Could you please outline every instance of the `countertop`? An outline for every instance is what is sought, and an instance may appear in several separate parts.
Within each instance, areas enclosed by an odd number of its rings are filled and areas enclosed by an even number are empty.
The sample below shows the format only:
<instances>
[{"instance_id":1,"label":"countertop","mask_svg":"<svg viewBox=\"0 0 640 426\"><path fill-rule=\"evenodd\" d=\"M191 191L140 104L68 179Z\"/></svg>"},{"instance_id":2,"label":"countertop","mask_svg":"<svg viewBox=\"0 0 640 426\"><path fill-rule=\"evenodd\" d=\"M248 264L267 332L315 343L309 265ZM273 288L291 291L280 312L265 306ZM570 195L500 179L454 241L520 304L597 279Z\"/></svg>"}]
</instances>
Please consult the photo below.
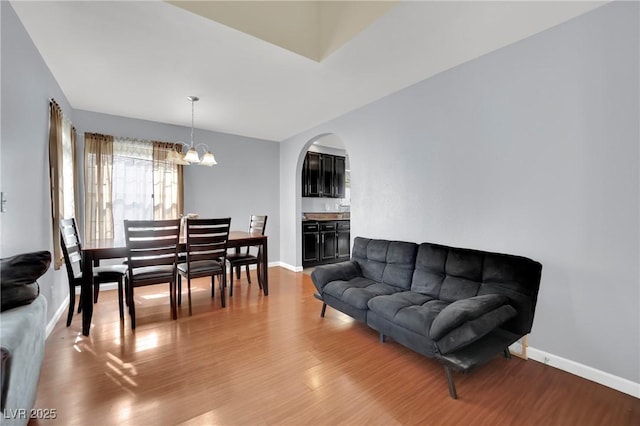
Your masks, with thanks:
<instances>
[{"instance_id":1,"label":"countertop","mask_svg":"<svg viewBox=\"0 0 640 426\"><path fill-rule=\"evenodd\" d=\"M346 221L350 220L350 212L321 212L315 213L309 212L304 214L303 222L314 221L314 222L325 221L342 221L342 220Z\"/></svg>"}]
</instances>

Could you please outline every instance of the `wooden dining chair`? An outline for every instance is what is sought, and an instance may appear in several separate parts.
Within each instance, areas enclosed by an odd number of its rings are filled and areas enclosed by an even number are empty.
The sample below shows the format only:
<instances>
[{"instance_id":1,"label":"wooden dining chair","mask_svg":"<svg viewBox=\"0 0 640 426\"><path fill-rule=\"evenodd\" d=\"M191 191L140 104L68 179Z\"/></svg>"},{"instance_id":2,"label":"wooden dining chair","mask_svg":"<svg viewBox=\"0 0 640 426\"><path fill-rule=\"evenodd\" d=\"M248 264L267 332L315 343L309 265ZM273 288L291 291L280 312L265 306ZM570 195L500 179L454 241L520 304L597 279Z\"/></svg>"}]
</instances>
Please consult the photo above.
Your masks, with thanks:
<instances>
[{"instance_id":1,"label":"wooden dining chair","mask_svg":"<svg viewBox=\"0 0 640 426\"><path fill-rule=\"evenodd\" d=\"M186 262L178 264L178 303L181 303L182 277L187 279L189 313L192 316L191 279L211 276L211 297L215 297L215 277L218 276L220 291L221 306L226 307L225 297L226 277L225 262L231 218L210 219L193 219L187 218L186 223Z\"/></svg>"},{"instance_id":2,"label":"wooden dining chair","mask_svg":"<svg viewBox=\"0 0 640 426\"><path fill-rule=\"evenodd\" d=\"M254 264L257 265L257 274L259 287L262 289L262 281L260 264L261 258L261 248L259 248L257 254L251 254L251 247L247 246L245 250L240 249L233 253L228 254L226 258L230 265L230 286L229 293L230 297L233 296L233 280L234 270L235 268L237 279L239 280L241 276L241 267L245 265L247 280L250 285L251 281L249 270L249 266ZM267 215L250 215L249 234L255 234L264 235L266 227L267 219Z\"/></svg>"},{"instance_id":3,"label":"wooden dining chair","mask_svg":"<svg viewBox=\"0 0 640 426\"><path fill-rule=\"evenodd\" d=\"M67 272L69 284L69 304L67 320L67 328L71 324L75 306L76 287L81 285L83 280L82 253L81 241L78 234L76 222L74 218L64 219L60 221L60 241ZM93 268L93 302L97 303L99 294L100 284L117 282L118 286L118 295L120 319L124 321L123 304L123 283L126 283L127 277L127 265L110 265L108 266L97 266ZM78 305L78 314L81 310L82 288Z\"/></svg>"},{"instance_id":4,"label":"wooden dining chair","mask_svg":"<svg viewBox=\"0 0 640 426\"><path fill-rule=\"evenodd\" d=\"M143 286L167 283L169 284L169 295L172 318L177 320L177 311L175 295L176 262L178 253L180 230L180 222L178 218L169 220L124 220L125 236L128 255L127 261L128 267L128 283L126 291L132 330L136 327L134 295L134 288Z\"/></svg>"}]
</instances>

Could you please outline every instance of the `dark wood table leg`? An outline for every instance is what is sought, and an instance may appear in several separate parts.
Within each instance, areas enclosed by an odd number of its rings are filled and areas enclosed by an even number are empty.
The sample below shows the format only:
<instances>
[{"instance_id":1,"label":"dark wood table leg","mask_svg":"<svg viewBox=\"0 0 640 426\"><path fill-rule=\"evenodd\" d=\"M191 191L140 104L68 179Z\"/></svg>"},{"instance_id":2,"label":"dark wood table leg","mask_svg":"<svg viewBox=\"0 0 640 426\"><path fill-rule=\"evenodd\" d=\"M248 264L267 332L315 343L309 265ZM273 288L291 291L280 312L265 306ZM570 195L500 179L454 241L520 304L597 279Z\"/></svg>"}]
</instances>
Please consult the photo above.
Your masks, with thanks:
<instances>
[{"instance_id":1,"label":"dark wood table leg","mask_svg":"<svg viewBox=\"0 0 640 426\"><path fill-rule=\"evenodd\" d=\"M83 251L83 272L82 289L81 293L82 297L80 302L82 307L82 334L85 336L89 336L93 311L93 256L91 251Z\"/></svg>"},{"instance_id":2,"label":"dark wood table leg","mask_svg":"<svg viewBox=\"0 0 640 426\"><path fill-rule=\"evenodd\" d=\"M262 260L261 265L263 273L263 292L265 296L268 296L269 285L268 280L268 254L267 247L268 243L266 238L262 240Z\"/></svg>"},{"instance_id":3,"label":"dark wood table leg","mask_svg":"<svg viewBox=\"0 0 640 426\"><path fill-rule=\"evenodd\" d=\"M235 269L237 279L240 280L241 276L241 267L239 266L238 265ZM240 247L235 247L235 255L240 254ZM233 271L232 272L233 274Z\"/></svg>"}]
</instances>

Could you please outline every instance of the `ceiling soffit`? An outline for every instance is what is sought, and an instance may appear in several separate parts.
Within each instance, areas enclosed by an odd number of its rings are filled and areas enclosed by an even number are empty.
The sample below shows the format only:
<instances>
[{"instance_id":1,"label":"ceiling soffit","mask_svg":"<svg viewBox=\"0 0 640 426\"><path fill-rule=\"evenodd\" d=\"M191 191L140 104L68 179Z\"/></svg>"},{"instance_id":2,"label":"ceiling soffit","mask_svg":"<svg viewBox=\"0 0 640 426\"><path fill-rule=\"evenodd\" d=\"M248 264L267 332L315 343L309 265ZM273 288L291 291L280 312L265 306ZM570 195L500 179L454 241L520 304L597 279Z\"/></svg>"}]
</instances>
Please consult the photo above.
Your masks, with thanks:
<instances>
[{"instance_id":1,"label":"ceiling soffit","mask_svg":"<svg viewBox=\"0 0 640 426\"><path fill-rule=\"evenodd\" d=\"M397 0L387 1L323 1L166 1L171 4L201 16L215 21L316 61L320 62L350 40L397 4Z\"/></svg>"}]
</instances>

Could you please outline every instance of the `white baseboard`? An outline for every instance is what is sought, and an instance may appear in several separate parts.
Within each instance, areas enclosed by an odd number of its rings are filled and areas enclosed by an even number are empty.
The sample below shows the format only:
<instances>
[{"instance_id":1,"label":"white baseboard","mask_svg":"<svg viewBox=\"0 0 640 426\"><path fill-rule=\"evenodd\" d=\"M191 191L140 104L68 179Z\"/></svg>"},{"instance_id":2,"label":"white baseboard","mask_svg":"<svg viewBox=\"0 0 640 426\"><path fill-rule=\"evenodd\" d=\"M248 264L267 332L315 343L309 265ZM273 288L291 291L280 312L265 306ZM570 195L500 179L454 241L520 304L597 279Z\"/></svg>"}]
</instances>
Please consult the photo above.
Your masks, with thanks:
<instances>
[{"instance_id":1,"label":"white baseboard","mask_svg":"<svg viewBox=\"0 0 640 426\"><path fill-rule=\"evenodd\" d=\"M297 266L297 267L281 261L277 261L279 262L274 262L270 263L269 265L272 266L272 263L273 263L273 266L279 266L284 268L293 272L302 272L303 270L302 266Z\"/></svg>"},{"instance_id":2,"label":"white baseboard","mask_svg":"<svg viewBox=\"0 0 640 426\"><path fill-rule=\"evenodd\" d=\"M52 318L48 323L46 327L45 336L45 341L52 332L55 326L62 316L67 312L69 303L69 296L67 295L65 299Z\"/></svg>"},{"instance_id":3,"label":"white baseboard","mask_svg":"<svg viewBox=\"0 0 640 426\"><path fill-rule=\"evenodd\" d=\"M303 270L302 266L296 267L291 265L287 263L280 261L273 261L268 263L268 268L275 267L282 267L288 270L295 272L302 272ZM250 265L249 268L250 270L254 270L256 269L256 265ZM227 271L229 271L229 267L227 265Z\"/></svg>"},{"instance_id":4,"label":"white baseboard","mask_svg":"<svg viewBox=\"0 0 640 426\"><path fill-rule=\"evenodd\" d=\"M527 352L528 358L548 365L600 384L632 396L636 398L640 398L640 384L591 367L532 347L528 347Z\"/></svg>"}]
</instances>

